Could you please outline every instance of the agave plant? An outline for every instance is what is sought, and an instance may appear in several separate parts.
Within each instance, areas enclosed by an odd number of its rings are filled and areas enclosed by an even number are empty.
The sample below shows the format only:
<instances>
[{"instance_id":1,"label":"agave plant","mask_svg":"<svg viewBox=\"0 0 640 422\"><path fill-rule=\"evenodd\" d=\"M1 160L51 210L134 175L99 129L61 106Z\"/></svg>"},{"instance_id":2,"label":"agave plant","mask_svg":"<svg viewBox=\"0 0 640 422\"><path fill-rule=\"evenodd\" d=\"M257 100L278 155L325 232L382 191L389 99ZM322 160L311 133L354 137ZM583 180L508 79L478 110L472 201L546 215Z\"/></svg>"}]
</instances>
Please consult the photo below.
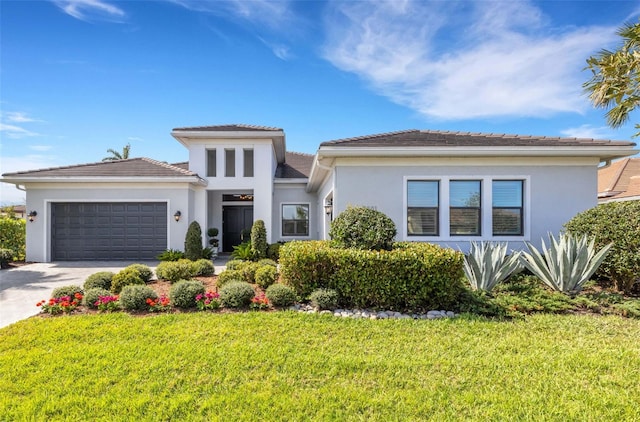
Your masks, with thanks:
<instances>
[{"instance_id":1,"label":"agave plant","mask_svg":"<svg viewBox=\"0 0 640 422\"><path fill-rule=\"evenodd\" d=\"M576 294L582 289L582 285L589 279L602 263L613 243L606 245L601 250L596 252L593 238L590 242L587 236L577 237L563 233L557 241L550 233L550 244L548 250L543 239L542 243L544 254L537 250L534 246L527 242L527 247L530 253L523 252L523 265L550 287L555 290L571 294Z\"/></svg>"},{"instance_id":2,"label":"agave plant","mask_svg":"<svg viewBox=\"0 0 640 422\"><path fill-rule=\"evenodd\" d=\"M515 272L521 270L522 266L519 252L514 252L510 255L507 255L507 244L503 243L481 242L482 243L471 242L469 254L465 256L464 263L464 272L473 290L483 290L489 292L498 284L506 279Z\"/></svg>"}]
</instances>

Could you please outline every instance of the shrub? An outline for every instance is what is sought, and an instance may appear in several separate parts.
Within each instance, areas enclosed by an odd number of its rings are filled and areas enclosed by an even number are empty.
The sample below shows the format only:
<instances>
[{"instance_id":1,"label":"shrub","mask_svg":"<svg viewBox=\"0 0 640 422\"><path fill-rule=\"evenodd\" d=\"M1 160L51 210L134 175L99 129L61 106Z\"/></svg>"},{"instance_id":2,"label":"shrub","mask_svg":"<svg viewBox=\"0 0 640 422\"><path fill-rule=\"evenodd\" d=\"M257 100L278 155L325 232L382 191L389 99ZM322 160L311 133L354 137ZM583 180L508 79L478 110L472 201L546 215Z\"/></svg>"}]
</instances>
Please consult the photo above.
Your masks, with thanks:
<instances>
[{"instance_id":1,"label":"shrub","mask_svg":"<svg viewBox=\"0 0 640 422\"><path fill-rule=\"evenodd\" d=\"M93 287L85 290L85 294L83 298L83 305L93 309L97 309L96 301L97 303L101 296L102 297L110 296L111 292L106 289L98 287Z\"/></svg>"},{"instance_id":2,"label":"shrub","mask_svg":"<svg viewBox=\"0 0 640 422\"><path fill-rule=\"evenodd\" d=\"M267 265L272 266L275 268L277 268L277 264L274 260L266 258L267 259L260 259L257 263L263 266Z\"/></svg>"},{"instance_id":3,"label":"shrub","mask_svg":"<svg viewBox=\"0 0 640 422\"><path fill-rule=\"evenodd\" d=\"M226 270L237 270L247 261L245 261L238 259L232 259L234 260L229 260L226 265Z\"/></svg>"},{"instance_id":4,"label":"shrub","mask_svg":"<svg viewBox=\"0 0 640 422\"><path fill-rule=\"evenodd\" d=\"M26 242L26 224L24 219L18 219L7 217L0 217L0 248L5 249L9 249L13 251L14 255L13 259L18 260L25 260Z\"/></svg>"},{"instance_id":5,"label":"shrub","mask_svg":"<svg viewBox=\"0 0 640 422\"><path fill-rule=\"evenodd\" d=\"M138 310L148 310L149 308L148 300L156 300L158 297L157 293L150 287L145 285L128 285L123 287L119 297L120 306L125 310L131 311Z\"/></svg>"},{"instance_id":6,"label":"shrub","mask_svg":"<svg viewBox=\"0 0 640 422\"><path fill-rule=\"evenodd\" d=\"M156 258L161 261L177 261L181 259L184 259L184 254L182 251L170 249L167 249L157 256Z\"/></svg>"},{"instance_id":7,"label":"shrub","mask_svg":"<svg viewBox=\"0 0 640 422\"><path fill-rule=\"evenodd\" d=\"M247 241L242 243L239 245L233 246L233 250L230 255L235 259L242 260L249 260L252 258L251 243Z\"/></svg>"},{"instance_id":8,"label":"shrub","mask_svg":"<svg viewBox=\"0 0 640 422\"><path fill-rule=\"evenodd\" d=\"M84 283L84 290L87 291L93 288L100 288L108 290L111 288L112 279L115 274L112 272L106 271L102 271L90 275L86 279Z\"/></svg>"},{"instance_id":9,"label":"shrub","mask_svg":"<svg viewBox=\"0 0 640 422\"><path fill-rule=\"evenodd\" d=\"M7 268L9 263L13 261L15 254L13 250L4 248L0 248L0 268Z\"/></svg>"},{"instance_id":10,"label":"shrub","mask_svg":"<svg viewBox=\"0 0 640 422\"><path fill-rule=\"evenodd\" d=\"M433 244L409 242L405 243L396 243L392 251L370 251L334 248L327 241L291 241L281 248L280 267L282 282L294 288L300 297L306 297L316 288L330 288L336 290L341 301L347 306L416 310L423 309L445 309L456 304L458 296L464 288L463 283L463 254L450 249L445 249Z\"/></svg>"},{"instance_id":11,"label":"shrub","mask_svg":"<svg viewBox=\"0 0 640 422\"><path fill-rule=\"evenodd\" d=\"M135 268L125 268L113 276L111 284L111 291L115 294L119 294L125 286L134 285L144 285L145 283L140 274Z\"/></svg>"},{"instance_id":12,"label":"shrub","mask_svg":"<svg viewBox=\"0 0 640 422\"><path fill-rule=\"evenodd\" d=\"M247 307L251 302L251 300L255 295L254 289L249 283L233 281L223 286L219 291L221 304L225 307L232 308L238 308Z\"/></svg>"},{"instance_id":13,"label":"shrub","mask_svg":"<svg viewBox=\"0 0 640 422\"><path fill-rule=\"evenodd\" d=\"M200 225L197 221L193 221L189 226L186 234L184 246L185 251L184 254L186 258L192 261L195 261L202 258L203 245L202 242L202 233Z\"/></svg>"},{"instance_id":14,"label":"shrub","mask_svg":"<svg viewBox=\"0 0 640 422\"><path fill-rule=\"evenodd\" d=\"M206 290L203 284L197 280L181 280L171 287L169 295L172 304L176 307L186 309L191 308L195 308L197 304L196 297L199 295L204 295Z\"/></svg>"},{"instance_id":15,"label":"shrub","mask_svg":"<svg viewBox=\"0 0 640 422\"><path fill-rule=\"evenodd\" d=\"M267 257L267 251L268 247L267 238L267 234L264 222L263 220L257 220L252 224L251 235L251 250L253 259L263 259Z\"/></svg>"},{"instance_id":16,"label":"shrub","mask_svg":"<svg viewBox=\"0 0 640 422\"><path fill-rule=\"evenodd\" d=\"M522 269L519 252L515 252L507 256L507 243L480 242L482 243L471 242L469 254L465 256L464 263L464 272L473 290L484 290L489 292L498 284L506 279L512 274Z\"/></svg>"},{"instance_id":17,"label":"shrub","mask_svg":"<svg viewBox=\"0 0 640 422\"><path fill-rule=\"evenodd\" d=\"M310 297L311 305L320 310L333 310L337 308L338 304L338 294L335 290L331 289L316 289L311 293Z\"/></svg>"},{"instance_id":18,"label":"shrub","mask_svg":"<svg viewBox=\"0 0 640 422\"><path fill-rule=\"evenodd\" d=\"M241 270L231 270L227 269L227 270L221 272L218 277L217 282L217 287L221 287L231 282L238 281L244 281L244 276Z\"/></svg>"},{"instance_id":19,"label":"shrub","mask_svg":"<svg viewBox=\"0 0 640 422\"><path fill-rule=\"evenodd\" d=\"M192 276L213 276L215 273L215 267L213 263L209 260L205 259L200 259L192 263Z\"/></svg>"},{"instance_id":20,"label":"shrub","mask_svg":"<svg viewBox=\"0 0 640 422\"><path fill-rule=\"evenodd\" d=\"M276 307L286 307L290 306L294 304L296 300L296 296L295 292L291 287L281 284L273 284L266 289L265 294L267 298L272 305Z\"/></svg>"},{"instance_id":21,"label":"shrub","mask_svg":"<svg viewBox=\"0 0 640 422\"><path fill-rule=\"evenodd\" d=\"M567 232L576 235L587 235L595 240L595 247L599 249L613 242L611 250L594 275L603 282L613 283L616 289L629 293L640 278L640 220L640 201L627 201L602 204L576 215L565 226Z\"/></svg>"},{"instance_id":22,"label":"shrub","mask_svg":"<svg viewBox=\"0 0 640 422\"><path fill-rule=\"evenodd\" d=\"M135 264L132 264L125 268L132 268L138 271L141 277L145 283L147 283L151 280L153 276L153 272L150 267L144 264L140 264L139 263Z\"/></svg>"},{"instance_id":23,"label":"shrub","mask_svg":"<svg viewBox=\"0 0 640 422\"><path fill-rule=\"evenodd\" d=\"M255 277L256 273L261 267L261 265L255 262L247 262L240 266L238 270L242 272L245 281L251 284L255 284Z\"/></svg>"},{"instance_id":24,"label":"shrub","mask_svg":"<svg viewBox=\"0 0 640 422\"><path fill-rule=\"evenodd\" d=\"M212 260L214 257L214 251L212 248L208 247L204 247L202 251L202 255L201 258L207 260ZM217 258L217 252L216 250L215 255Z\"/></svg>"},{"instance_id":25,"label":"shrub","mask_svg":"<svg viewBox=\"0 0 640 422\"><path fill-rule=\"evenodd\" d=\"M172 283L182 279L187 279L193 276L193 262L187 259L182 259L177 261L172 261L160 262L156 268L156 274L159 279L167 280Z\"/></svg>"},{"instance_id":26,"label":"shrub","mask_svg":"<svg viewBox=\"0 0 640 422\"><path fill-rule=\"evenodd\" d=\"M258 268L255 273L255 281L261 288L265 289L274 284L278 277L276 267L269 265L263 265Z\"/></svg>"},{"instance_id":27,"label":"shrub","mask_svg":"<svg viewBox=\"0 0 640 422\"><path fill-rule=\"evenodd\" d=\"M394 222L382 212L364 207L349 207L337 216L331 224L329 234L336 246L343 248L352 248L364 250L391 250L394 238L397 232Z\"/></svg>"},{"instance_id":28,"label":"shrub","mask_svg":"<svg viewBox=\"0 0 640 422\"><path fill-rule=\"evenodd\" d=\"M74 285L67 285L69 286L64 286L56 288L52 293L51 298L55 299L67 296L74 297L76 293L82 294L83 290L80 286Z\"/></svg>"}]
</instances>

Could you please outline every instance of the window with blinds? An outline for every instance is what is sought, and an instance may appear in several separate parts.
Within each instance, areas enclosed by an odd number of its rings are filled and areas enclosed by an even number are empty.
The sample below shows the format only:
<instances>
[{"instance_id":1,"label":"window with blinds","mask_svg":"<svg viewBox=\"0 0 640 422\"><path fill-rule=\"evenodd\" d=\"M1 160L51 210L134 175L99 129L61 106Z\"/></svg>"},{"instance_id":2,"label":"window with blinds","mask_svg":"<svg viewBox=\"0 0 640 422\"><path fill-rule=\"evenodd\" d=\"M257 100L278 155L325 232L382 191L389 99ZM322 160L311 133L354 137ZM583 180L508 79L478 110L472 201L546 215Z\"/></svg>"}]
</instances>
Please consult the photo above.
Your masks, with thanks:
<instances>
[{"instance_id":1,"label":"window with blinds","mask_svg":"<svg viewBox=\"0 0 640 422\"><path fill-rule=\"evenodd\" d=\"M493 235L512 236L519 236L523 235L523 180L494 180L492 183L492 201Z\"/></svg>"},{"instance_id":2,"label":"window with blinds","mask_svg":"<svg viewBox=\"0 0 640 422\"><path fill-rule=\"evenodd\" d=\"M407 232L409 236L439 236L439 181L419 180L407 181Z\"/></svg>"},{"instance_id":3,"label":"window with blinds","mask_svg":"<svg viewBox=\"0 0 640 422\"><path fill-rule=\"evenodd\" d=\"M450 236L481 236L481 180L452 180L449 185Z\"/></svg>"}]
</instances>

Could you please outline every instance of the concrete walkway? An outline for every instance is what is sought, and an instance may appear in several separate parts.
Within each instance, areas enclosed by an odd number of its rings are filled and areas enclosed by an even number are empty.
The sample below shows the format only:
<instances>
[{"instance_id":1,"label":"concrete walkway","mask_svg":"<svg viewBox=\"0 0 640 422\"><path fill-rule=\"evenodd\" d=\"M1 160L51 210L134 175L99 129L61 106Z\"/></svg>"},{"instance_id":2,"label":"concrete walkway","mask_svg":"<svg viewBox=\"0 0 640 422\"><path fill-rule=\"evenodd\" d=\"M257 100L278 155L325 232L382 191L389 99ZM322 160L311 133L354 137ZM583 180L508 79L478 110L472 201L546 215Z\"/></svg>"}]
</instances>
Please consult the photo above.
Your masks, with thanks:
<instances>
[{"instance_id":1,"label":"concrete walkway","mask_svg":"<svg viewBox=\"0 0 640 422\"><path fill-rule=\"evenodd\" d=\"M149 266L155 271L158 261L141 262L105 261L84 261L76 262L31 263L15 268L0 270L0 328L40 313L40 308L36 307L36 303L44 299L48 299L55 288L68 285L83 285L85 280L89 275L101 271L110 271L115 273L133 263L142 263ZM214 263L217 275L224 270L228 257L220 256Z\"/></svg>"}]
</instances>

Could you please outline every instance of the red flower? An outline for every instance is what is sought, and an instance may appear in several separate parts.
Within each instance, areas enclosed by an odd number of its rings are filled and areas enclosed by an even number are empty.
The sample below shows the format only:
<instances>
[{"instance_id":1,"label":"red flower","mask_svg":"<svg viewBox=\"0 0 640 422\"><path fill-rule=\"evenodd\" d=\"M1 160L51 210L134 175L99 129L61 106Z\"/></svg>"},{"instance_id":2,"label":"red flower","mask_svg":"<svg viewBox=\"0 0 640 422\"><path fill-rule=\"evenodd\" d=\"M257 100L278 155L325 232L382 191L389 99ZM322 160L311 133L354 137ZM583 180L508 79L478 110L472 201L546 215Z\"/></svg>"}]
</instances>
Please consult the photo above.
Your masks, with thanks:
<instances>
[{"instance_id":1,"label":"red flower","mask_svg":"<svg viewBox=\"0 0 640 422\"><path fill-rule=\"evenodd\" d=\"M83 296L81 293L77 292L76 292L74 296L76 299L80 300L84 297Z\"/></svg>"}]
</instances>

